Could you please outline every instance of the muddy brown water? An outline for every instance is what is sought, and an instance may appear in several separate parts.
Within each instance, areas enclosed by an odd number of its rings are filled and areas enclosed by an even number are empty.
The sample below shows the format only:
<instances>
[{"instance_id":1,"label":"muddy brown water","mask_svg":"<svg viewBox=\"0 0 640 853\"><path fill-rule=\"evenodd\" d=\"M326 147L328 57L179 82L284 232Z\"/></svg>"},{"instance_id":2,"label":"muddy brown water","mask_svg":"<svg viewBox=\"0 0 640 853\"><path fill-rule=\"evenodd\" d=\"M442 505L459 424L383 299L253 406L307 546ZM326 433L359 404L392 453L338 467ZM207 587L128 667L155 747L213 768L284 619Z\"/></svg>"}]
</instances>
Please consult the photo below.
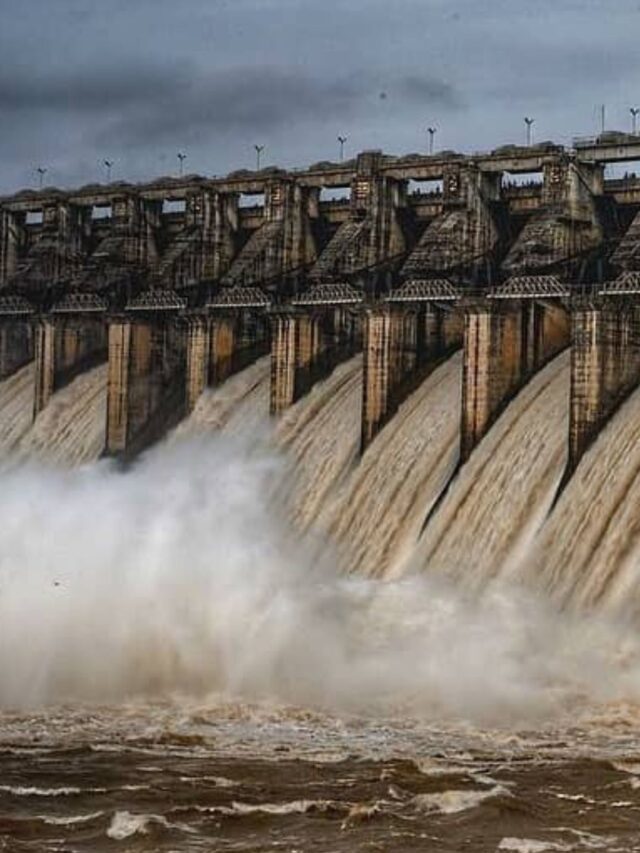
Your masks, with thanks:
<instances>
[{"instance_id":1,"label":"muddy brown water","mask_svg":"<svg viewBox=\"0 0 640 853\"><path fill-rule=\"evenodd\" d=\"M4 712L0 720L0 850L7 851L253 851L468 851L640 851L640 741L636 749L635 709L599 711L574 727L569 720L537 731L480 730L460 724L459 728L402 720L338 719L299 709L216 703L195 708L178 704L113 708L62 708L25 714Z\"/></svg>"}]
</instances>

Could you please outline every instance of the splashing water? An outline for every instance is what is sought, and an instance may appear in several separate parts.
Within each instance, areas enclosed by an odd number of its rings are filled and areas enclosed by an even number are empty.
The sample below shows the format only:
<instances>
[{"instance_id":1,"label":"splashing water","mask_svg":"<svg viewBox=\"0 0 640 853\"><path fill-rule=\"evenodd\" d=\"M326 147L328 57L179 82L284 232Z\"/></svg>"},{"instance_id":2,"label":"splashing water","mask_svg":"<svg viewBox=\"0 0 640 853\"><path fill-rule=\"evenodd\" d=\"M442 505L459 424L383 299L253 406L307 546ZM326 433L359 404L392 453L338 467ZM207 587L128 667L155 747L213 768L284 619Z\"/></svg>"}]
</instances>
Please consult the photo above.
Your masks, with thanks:
<instances>
[{"instance_id":1,"label":"splashing water","mask_svg":"<svg viewBox=\"0 0 640 853\"><path fill-rule=\"evenodd\" d=\"M621 643L630 641L605 624L560 618L523 594L492 590L479 603L421 577L388 584L342 579L329 548L322 563L312 560L303 542L291 545L284 522L273 510L272 489L282 474L278 458L248 452L244 442L221 435L156 449L125 474L107 461L68 472L31 467L4 472L0 500L3 525L0 535L0 704L10 705L69 699L116 699L134 695L165 695L177 689L203 695L211 691L342 709L410 708L426 714L456 714L469 718L532 716L563 708L579 694L601 697L637 690L639 672L627 665L611 666Z\"/></svg>"},{"instance_id":2,"label":"splashing water","mask_svg":"<svg viewBox=\"0 0 640 853\"><path fill-rule=\"evenodd\" d=\"M462 468L435 515L427 526L411 563L417 567L446 575L465 585L482 588L494 577L513 570L528 552L537 531L548 511L563 473L566 459L566 440L568 425L569 353L563 353L535 376L508 407Z\"/></svg>"}]
</instances>

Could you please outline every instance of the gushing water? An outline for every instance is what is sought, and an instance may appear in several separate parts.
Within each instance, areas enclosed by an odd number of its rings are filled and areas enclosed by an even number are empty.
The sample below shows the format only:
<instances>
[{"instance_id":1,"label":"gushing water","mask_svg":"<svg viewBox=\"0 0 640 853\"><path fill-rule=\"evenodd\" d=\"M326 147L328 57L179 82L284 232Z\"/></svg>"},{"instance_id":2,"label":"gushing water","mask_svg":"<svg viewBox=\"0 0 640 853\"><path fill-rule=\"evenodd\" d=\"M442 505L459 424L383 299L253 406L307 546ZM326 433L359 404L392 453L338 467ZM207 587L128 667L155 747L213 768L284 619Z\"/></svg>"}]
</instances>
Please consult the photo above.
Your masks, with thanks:
<instances>
[{"instance_id":1,"label":"gushing water","mask_svg":"<svg viewBox=\"0 0 640 853\"><path fill-rule=\"evenodd\" d=\"M640 609L637 600L640 577L640 521L638 517L638 506L640 502L640 391L636 391L609 423L579 465L542 530L533 555L526 565L525 578L563 604L581 608L602 608L637 616Z\"/></svg>"},{"instance_id":2,"label":"gushing water","mask_svg":"<svg viewBox=\"0 0 640 853\"><path fill-rule=\"evenodd\" d=\"M427 526L412 563L429 572L443 573L461 583L482 588L493 578L514 569L530 549L534 537L551 505L565 467L569 393L569 353L563 353L533 378L508 407L462 468L434 517Z\"/></svg>"},{"instance_id":3,"label":"gushing water","mask_svg":"<svg viewBox=\"0 0 640 853\"><path fill-rule=\"evenodd\" d=\"M427 513L445 486L456 465L459 441L461 358L458 354L436 369L400 408L397 414L370 445L359 465L352 471L339 496L328 509L324 523L331 536L343 545L345 566L350 571L373 577L389 576L397 573L414 546Z\"/></svg>"},{"instance_id":4,"label":"gushing water","mask_svg":"<svg viewBox=\"0 0 640 853\"><path fill-rule=\"evenodd\" d=\"M362 356L357 356L335 369L329 377L314 386L311 392L285 413L278 426L276 437L278 445L285 450L291 461L291 469L286 485L286 501L292 523L300 529L308 529L313 523L318 527L320 513L334 495L334 491L351 467L356 464L359 450L362 397Z\"/></svg>"},{"instance_id":5,"label":"gushing water","mask_svg":"<svg viewBox=\"0 0 640 853\"><path fill-rule=\"evenodd\" d=\"M490 591L479 602L422 576L387 584L343 577L329 546L321 560L301 541L293 544L272 500L274 484L282 478L281 461L220 433L210 438L160 446L125 473L107 461L69 471L32 466L4 471L0 493L0 580L0 705L17 705L75 699L114 700L136 695L166 695L176 690L202 696L212 692L348 710L404 709L430 716L453 714L467 718L507 720L563 710L580 690L593 699L640 692L639 670L624 663L611 668L621 642L630 642L605 623L594 623L588 631L578 617L559 619L542 604L518 592Z\"/></svg>"},{"instance_id":6,"label":"gushing water","mask_svg":"<svg viewBox=\"0 0 640 853\"><path fill-rule=\"evenodd\" d=\"M38 415L34 423L18 442L14 452L17 459L30 459L37 458L62 465L73 466L96 460L104 450L105 440L107 393L107 365L101 365L78 376L70 383L52 396L47 405Z\"/></svg>"},{"instance_id":7,"label":"gushing water","mask_svg":"<svg viewBox=\"0 0 640 853\"><path fill-rule=\"evenodd\" d=\"M0 455L4 456L13 450L23 436L29 429L32 423L34 396L35 370L34 363L30 362L11 376L0 383Z\"/></svg>"},{"instance_id":8,"label":"gushing water","mask_svg":"<svg viewBox=\"0 0 640 853\"><path fill-rule=\"evenodd\" d=\"M173 433L173 438L183 437L190 435L205 434L210 431L223 429L232 433L243 432L251 433L264 425L269 411L269 397L270 357L265 356L230 378L217 388L205 390L199 399L194 410L189 417L182 422Z\"/></svg>"}]
</instances>

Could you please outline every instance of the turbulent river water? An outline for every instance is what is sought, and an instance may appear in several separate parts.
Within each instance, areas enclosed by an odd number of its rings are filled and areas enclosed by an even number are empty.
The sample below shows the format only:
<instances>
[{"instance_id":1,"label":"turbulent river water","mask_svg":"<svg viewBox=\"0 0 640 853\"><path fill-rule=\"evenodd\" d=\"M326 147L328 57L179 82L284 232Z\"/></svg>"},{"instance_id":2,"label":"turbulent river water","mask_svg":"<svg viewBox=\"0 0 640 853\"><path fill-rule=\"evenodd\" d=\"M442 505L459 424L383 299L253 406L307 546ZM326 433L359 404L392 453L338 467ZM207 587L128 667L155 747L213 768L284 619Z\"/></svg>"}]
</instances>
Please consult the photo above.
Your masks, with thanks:
<instances>
[{"instance_id":1,"label":"turbulent river water","mask_svg":"<svg viewBox=\"0 0 640 853\"><path fill-rule=\"evenodd\" d=\"M640 639L636 630L640 528L635 511L640 484L640 391L621 408L554 503L564 465L568 396L568 355L564 353L537 375L513 401L466 464L457 468L461 360L456 355L430 374L360 459L361 358L346 361L274 425L268 422L269 362L263 359L201 398L195 411L169 437L126 470L98 457L104 440L106 372L102 366L69 383L32 424L33 372L28 365L0 386L0 851L497 851L640 850Z\"/></svg>"}]
</instances>

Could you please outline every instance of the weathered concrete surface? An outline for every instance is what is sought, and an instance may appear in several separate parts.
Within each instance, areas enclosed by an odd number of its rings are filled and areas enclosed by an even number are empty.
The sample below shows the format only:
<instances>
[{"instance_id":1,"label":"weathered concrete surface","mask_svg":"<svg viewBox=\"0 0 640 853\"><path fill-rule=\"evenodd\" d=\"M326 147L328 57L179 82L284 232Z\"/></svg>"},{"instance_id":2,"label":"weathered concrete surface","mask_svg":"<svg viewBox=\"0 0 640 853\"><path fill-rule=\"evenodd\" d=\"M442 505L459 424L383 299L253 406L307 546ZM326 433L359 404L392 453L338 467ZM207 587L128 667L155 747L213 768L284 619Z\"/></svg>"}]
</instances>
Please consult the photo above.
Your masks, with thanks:
<instances>
[{"instance_id":1,"label":"weathered concrete surface","mask_svg":"<svg viewBox=\"0 0 640 853\"><path fill-rule=\"evenodd\" d=\"M27 320L6 318L0 321L0 381L7 378L34 358L34 337L32 324Z\"/></svg>"},{"instance_id":2,"label":"weathered concrete surface","mask_svg":"<svg viewBox=\"0 0 640 853\"><path fill-rule=\"evenodd\" d=\"M208 384L210 361L210 339L211 325L208 316L192 316L186 322L186 392L185 403L186 413L190 413L194 409L198 399Z\"/></svg>"},{"instance_id":3,"label":"weathered concrete surface","mask_svg":"<svg viewBox=\"0 0 640 853\"><path fill-rule=\"evenodd\" d=\"M184 322L173 318L135 318L123 317L111 319L109 330L109 359L106 452L126 459L134 455L158 438L184 415L186 395L186 360L185 345L186 331Z\"/></svg>"},{"instance_id":4,"label":"weathered concrete surface","mask_svg":"<svg viewBox=\"0 0 640 853\"><path fill-rule=\"evenodd\" d=\"M365 310L363 344L363 401L361 435L361 452L365 450L377 434L390 419L407 396L440 360L461 344L461 324L452 312L444 312L434 307L410 307L389 303Z\"/></svg>"},{"instance_id":5,"label":"weathered concrete surface","mask_svg":"<svg viewBox=\"0 0 640 853\"><path fill-rule=\"evenodd\" d=\"M345 308L330 306L311 310L289 308L271 312L271 378L270 411L272 415L280 414L309 391L315 382L323 378L339 363L352 355L361 348L360 324L355 316Z\"/></svg>"},{"instance_id":6,"label":"weathered concrete surface","mask_svg":"<svg viewBox=\"0 0 640 853\"><path fill-rule=\"evenodd\" d=\"M622 298L609 300L584 300L572 308L571 391L568 474L573 471L584 453L623 400L640 382L640 306Z\"/></svg>"},{"instance_id":7,"label":"weathered concrete surface","mask_svg":"<svg viewBox=\"0 0 640 853\"><path fill-rule=\"evenodd\" d=\"M465 461L496 419L506 404L533 373L564 348L569 343L569 328L566 313L560 307L529 302L518 302L497 304L490 300L477 300L466 307L464 321L463 392L461 434L461 459Z\"/></svg>"},{"instance_id":8,"label":"weathered concrete surface","mask_svg":"<svg viewBox=\"0 0 640 853\"><path fill-rule=\"evenodd\" d=\"M78 375L105 360L107 356L107 335L105 323L101 318L91 317L72 317L51 316L39 318L35 324L34 339L35 376L34 417L46 406L53 393L63 387Z\"/></svg>"}]
</instances>

